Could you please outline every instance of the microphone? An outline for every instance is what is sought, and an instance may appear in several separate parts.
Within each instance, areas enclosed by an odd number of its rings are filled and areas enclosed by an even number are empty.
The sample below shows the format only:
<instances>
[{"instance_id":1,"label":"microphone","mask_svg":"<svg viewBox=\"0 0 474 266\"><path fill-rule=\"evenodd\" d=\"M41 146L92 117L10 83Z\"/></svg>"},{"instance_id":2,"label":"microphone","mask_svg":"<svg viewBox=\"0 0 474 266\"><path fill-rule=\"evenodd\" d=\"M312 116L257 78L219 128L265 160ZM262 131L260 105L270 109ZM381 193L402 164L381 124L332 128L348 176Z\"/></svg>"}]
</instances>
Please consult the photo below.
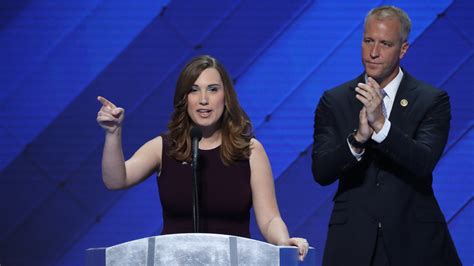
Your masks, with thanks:
<instances>
[{"instance_id":1,"label":"microphone","mask_svg":"<svg viewBox=\"0 0 474 266\"><path fill-rule=\"evenodd\" d=\"M199 142L202 138L202 134L201 130L197 127L192 127L190 132L192 143L192 167L193 177L192 181L193 195L193 233L199 233L199 212L200 208L199 199L199 192L198 188L199 188L198 182L199 178L198 165L199 159L198 161L199 153Z\"/></svg>"},{"instance_id":2,"label":"microphone","mask_svg":"<svg viewBox=\"0 0 474 266\"><path fill-rule=\"evenodd\" d=\"M199 151L198 144L202 137L202 131L197 127L192 127L190 132L192 143L192 165L197 164L198 152Z\"/></svg>"}]
</instances>

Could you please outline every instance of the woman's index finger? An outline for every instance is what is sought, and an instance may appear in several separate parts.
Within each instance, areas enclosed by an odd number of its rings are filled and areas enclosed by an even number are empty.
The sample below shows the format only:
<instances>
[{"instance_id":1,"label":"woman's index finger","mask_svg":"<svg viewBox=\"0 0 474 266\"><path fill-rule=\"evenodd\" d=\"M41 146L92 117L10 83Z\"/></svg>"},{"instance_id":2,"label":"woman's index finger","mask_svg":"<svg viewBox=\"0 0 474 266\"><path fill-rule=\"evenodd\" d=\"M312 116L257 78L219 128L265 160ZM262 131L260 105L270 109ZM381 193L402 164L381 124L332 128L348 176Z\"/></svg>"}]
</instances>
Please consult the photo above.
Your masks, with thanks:
<instances>
[{"instance_id":1,"label":"woman's index finger","mask_svg":"<svg viewBox=\"0 0 474 266\"><path fill-rule=\"evenodd\" d=\"M105 98L101 96L98 96L97 99L105 106L111 107L112 108L116 108L116 106L111 102Z\"/></svg>"}]
</instances>

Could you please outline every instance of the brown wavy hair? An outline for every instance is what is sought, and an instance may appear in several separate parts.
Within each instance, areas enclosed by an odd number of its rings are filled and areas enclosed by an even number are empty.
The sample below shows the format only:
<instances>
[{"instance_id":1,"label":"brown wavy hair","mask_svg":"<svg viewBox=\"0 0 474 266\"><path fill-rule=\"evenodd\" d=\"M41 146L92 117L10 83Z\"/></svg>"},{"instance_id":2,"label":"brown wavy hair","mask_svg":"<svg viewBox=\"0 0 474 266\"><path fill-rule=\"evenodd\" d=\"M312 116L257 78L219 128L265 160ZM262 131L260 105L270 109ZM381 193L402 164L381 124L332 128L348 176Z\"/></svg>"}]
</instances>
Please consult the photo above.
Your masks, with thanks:
<instances>
[{"instance_id":1,"label":"brown wavy hair","mask_svg":"<svg viewBox=\"0 0 474 266\"><path fill-rule=\"evenodd\" d=\"M216 59L208 55L202 55L194 58L189 61L182 70L180 75L177 81L174 98L174 110L172 114L171 120L168 125L169 151L168 155L179 161L191 161L191 140L190 133L193 122L187 113L187 97L191 90L194 83L205 69L210 68L214 68L219 72L224 88L224 97L225 105L224 110L219 122L222 136L222 142L220 152L221 159L226 166L236 161L248 159L250 155L250 140L253 136L252 126L248 116L239 104L232 80L222 64Z\"/></svg>"}]
</instances>

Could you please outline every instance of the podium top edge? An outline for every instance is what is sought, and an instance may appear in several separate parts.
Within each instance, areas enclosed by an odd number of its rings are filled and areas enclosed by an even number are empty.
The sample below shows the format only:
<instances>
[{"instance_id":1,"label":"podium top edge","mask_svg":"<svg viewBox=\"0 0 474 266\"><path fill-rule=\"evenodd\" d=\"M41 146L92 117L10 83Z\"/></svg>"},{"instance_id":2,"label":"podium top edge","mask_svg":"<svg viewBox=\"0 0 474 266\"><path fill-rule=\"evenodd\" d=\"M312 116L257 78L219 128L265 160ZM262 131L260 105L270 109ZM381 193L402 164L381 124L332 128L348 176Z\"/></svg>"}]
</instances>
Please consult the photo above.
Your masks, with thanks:
<instances>
[{"instance_id":1,"label":"podium top edge","mask_svg":"<svg viewBox=\"0 0 474 266\"><path fill-rule=\"evenodd\" d=\"M232 235L219 234L209 233L180 233L176 234L171 234L151 236L132 240L105 247L97 247L85 249L91 251L96 250L107 249L138 242L150 241L151 240L159 241L161 239L167 239L172 238L176 239L185 238L197 239L202 238L208 238L210 237L216 239L223 239L221 240L230 239L236 239L238 242L257 243L260 245L265 245L281 249L296 249L296 246L280 246L272 244L267 242L249 238ZM312 247L309 248L312 249Z\"/></svg>"}]
</instances>

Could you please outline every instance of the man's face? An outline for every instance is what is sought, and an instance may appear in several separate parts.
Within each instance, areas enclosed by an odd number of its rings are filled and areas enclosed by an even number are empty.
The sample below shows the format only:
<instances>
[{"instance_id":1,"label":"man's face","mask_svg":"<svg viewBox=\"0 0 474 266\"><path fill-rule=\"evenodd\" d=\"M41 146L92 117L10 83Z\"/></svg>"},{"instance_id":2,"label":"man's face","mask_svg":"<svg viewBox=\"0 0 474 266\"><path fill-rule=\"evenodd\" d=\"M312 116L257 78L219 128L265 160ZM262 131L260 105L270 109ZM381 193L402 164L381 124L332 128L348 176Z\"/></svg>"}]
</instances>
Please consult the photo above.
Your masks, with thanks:
<instances>
[{"instance_id":1,"label":"man's face","mask_svg":"<svg viewBox=\"0 0 474 266\"><path fill-rule=\"evenodd\" d=\"M397 19L387 18L383 20L380 20L374 17L369 17L365 26L362 47L362 62L368 76L373 78L380 84L381 88L385 87L389 82L395 78L398 73L400 63L400 59L404 56L408 49L408 43L404 40L402 40L400 33L400 23Z\"/></svg>"}]
</instances>

